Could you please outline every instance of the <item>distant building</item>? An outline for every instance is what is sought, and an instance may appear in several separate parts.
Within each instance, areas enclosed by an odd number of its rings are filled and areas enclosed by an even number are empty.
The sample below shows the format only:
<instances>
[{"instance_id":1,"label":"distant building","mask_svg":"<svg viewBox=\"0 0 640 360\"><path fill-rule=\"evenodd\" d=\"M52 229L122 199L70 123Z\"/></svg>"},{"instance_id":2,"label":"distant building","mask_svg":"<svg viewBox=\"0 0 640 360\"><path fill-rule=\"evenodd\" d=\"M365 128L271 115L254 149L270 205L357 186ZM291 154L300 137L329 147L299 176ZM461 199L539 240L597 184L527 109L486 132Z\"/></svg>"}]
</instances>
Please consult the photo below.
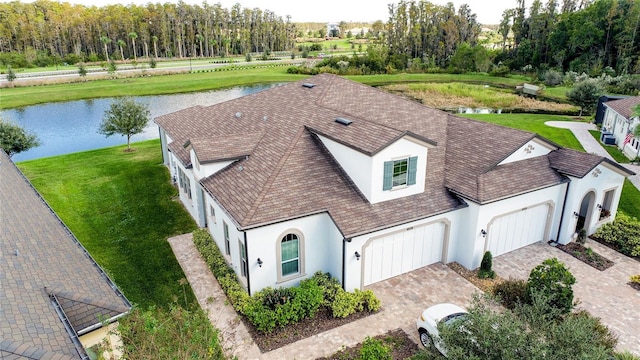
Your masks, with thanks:
<instances>
[{"instance_id":1,"label":"distant building","mask_svg":"<svg viewBox=\"0 0 640 360\"><path fill-rule=\"evenodd\" d=\"M338 24L339 23L327 23L326 37L336 37L340 35L340 28Z\"/></svg>"}]
</instances>

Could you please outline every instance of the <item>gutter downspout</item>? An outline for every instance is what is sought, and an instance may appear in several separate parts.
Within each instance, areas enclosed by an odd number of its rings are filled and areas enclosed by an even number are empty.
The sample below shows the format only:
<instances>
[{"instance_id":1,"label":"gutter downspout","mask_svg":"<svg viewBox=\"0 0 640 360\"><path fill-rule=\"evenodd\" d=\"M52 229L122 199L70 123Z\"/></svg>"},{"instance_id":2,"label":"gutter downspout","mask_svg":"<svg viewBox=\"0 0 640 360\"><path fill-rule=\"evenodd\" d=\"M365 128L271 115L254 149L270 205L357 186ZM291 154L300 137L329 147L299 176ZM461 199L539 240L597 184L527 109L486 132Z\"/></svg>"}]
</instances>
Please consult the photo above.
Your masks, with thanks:
<instances>
[{"instance_id":1,"label":"gutter downspout","mask_svg":"<svg viewBox=\"0 0 640 360\"><path fill-rule=\"evenodd\" d=\"M565 211L567 200L568 195L571 182L570 180L568 183L567 181L567 185L563 202L559 224L558 231L555 242L557 244L559 240L560 235L562 228L563 221L565 216Z\"/></svg>"},{"instance_id":2,"label":"gutter downspout","mask_svg":"<svg viewBox=\"0 0 640 360\"><path fill-rule=\"evenodd\" d=\"M346 267L345 257L346 251L346 243L351 241L350 239L344 238L343 237L342 256L342 287L344 291L345 289L346 274L345 276Z\"/></svg>"},{"instance_id":3,"label":"gutter downspout","mask_svg":"<svg viewBox=\"0 0 640 360\"><path fill-rule=\"evenodd\" d=\"M251 292L250 278L249 263L249 250L247 244L247 235L246 231L242 233L244 234L244 241L245 253L247 264L247 291L250 296L252 295Z\"/></svg>"}]
</instances>

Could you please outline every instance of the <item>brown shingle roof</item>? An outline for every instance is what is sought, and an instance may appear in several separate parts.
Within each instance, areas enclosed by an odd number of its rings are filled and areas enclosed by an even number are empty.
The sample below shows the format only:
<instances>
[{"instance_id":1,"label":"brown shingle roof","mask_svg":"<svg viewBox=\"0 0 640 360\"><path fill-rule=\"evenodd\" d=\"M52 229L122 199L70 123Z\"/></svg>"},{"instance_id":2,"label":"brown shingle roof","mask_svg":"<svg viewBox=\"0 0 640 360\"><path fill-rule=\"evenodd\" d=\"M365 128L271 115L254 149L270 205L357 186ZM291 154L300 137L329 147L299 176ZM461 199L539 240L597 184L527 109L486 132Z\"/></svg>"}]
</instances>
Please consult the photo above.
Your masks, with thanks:
<instances>
[{"instance_id":1,"label":"brown shingle roof","mask_svg":"<svg viewBox=\"0 0 640 360\"><path fill-rule=\"evenodd\" d=\"M190 139L191 144L199 160L202 164L213 162L238 159L242 157L250 155L262 136L262 133L256 133L252 134L243 134L231 135L224 137L216 137L196 138Z\"/></svg>"},{"instance_id":2,"label":"brown shingle roof","mask_svg":"<svg viewBox=\"0 0 640 360\"><path fill-rule=\"evenodd\" d=\"M566 180L552 169L546 157L497 166L500 162L537 135L530 133L457 117L388 93L332 75L322 74L314 77L180 115L172 114L158 118L156 122L175 140L229 138L241 140L243 135L249 135L241 152L230 143L222 146L221 153L245 152L252 147L250 156L201 181L204 187L229 213L242 229L313 213L328 212L346 237L449 211L464 205L451 191L479 202L487 202L557 184ZM408 134L430 143L424 193L372 205L365 199L317 138L315 134L323 135L366 154L374 154L403 136ZM334 122L338 116L353 122L347 126ZM302 83L315 83L313 88L302 87ZM257 142L250 134L263 134Z\"/></svg>"},{"instance_id":3,"label":"brown shingle roof","mask_svg":"<svg viewBox=\"0 0 640 360\"><path fill-rule=\"evenodd\" d=\"M120 293L112 288L113 284L106 276L10 160L4 152L0 150L0 215L1 219L0 252L3 256L0 262L0 278L2 290L0 296L0 343L5 343L0 348L0 354L33 349L50 355L40 358L80 358L79 353L61 321L45 288L70 292L85 298L98 299L110 309L121 313L129 309L129 303ZM98 311L94 311L94 321L99 322L98 316L113 314L113 311ZM83 306L76 309L89 310L95 306Z\"/></svg>"},{"instance_id":4,"label":"brown shingle roof","mask_svg":"<svg viewBox=\"0 0 640 360\"><path fill-rule=\"evenodd\" d=\"M592 154L584 153L569 149L562 148L552 152L548 156L551 167L561 173L564 174L580 178L585 176L598 165L603 162L607 163L618 169L622 172L628 175L635 175L635 173L616 163L604 157Z\"/></svg>"},{"instance_id":5,"label":"brown shingle roof","mask_svg":"<svg viewBox=\"0 0 640 360\"><path fill-rule=\"evenodd\" d=\"M634 107L640 104L640 95L635 97L630 97L617 100L610 101L605 103L607 107L611 108L621 115L627 119L631 119L633 115L633 111Z\"/></svg>"}]
</instances>

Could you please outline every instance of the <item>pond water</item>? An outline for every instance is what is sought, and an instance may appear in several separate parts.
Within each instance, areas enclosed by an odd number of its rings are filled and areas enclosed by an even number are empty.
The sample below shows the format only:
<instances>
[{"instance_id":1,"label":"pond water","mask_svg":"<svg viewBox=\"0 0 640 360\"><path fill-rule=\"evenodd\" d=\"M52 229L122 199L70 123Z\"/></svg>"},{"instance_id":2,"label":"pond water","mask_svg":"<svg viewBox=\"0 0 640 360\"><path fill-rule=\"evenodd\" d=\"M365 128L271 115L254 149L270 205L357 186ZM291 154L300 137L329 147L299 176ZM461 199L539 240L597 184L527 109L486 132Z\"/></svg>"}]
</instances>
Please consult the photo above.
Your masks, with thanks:
<instances>
[{"instance_id":1,"label":"pond water","mask_svg":"<svg viewBox=\"0 0 640 360\"><path fill-rule=\"evenodd\" d=\"M105 111L109 108L115 98L100 98L102 99L84 100L28 106L23 108L4 110L0 113L5 120L9 120L19 125L31 133L36 134L40 141L41 145L28 151L16 154L11 158L15 162L118 145L126 144L126 136L114 135L107 137L97 132ZM247 87L238 87L229 89L195 93L168 95L133 97L137 101L149 105L152 119L159 116L197 105L208 106L250 94L276 86L276 84ZM131 137L132 142L150 139L159 137L157 126L151 120L144 132Z\"/></svg>"}]
</instances>

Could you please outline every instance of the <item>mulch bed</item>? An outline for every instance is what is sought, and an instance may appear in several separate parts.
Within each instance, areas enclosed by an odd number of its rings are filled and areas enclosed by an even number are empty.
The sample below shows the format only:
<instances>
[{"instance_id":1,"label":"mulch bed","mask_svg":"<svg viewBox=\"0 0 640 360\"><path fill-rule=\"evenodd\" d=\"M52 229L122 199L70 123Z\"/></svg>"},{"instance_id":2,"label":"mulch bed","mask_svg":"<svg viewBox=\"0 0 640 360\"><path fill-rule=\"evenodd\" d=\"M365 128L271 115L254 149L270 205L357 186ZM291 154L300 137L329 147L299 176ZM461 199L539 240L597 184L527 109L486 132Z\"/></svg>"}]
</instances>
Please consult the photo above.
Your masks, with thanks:
<instances>
[{"instance_id":1,"label":"mulch bed","mask_svg":"<svg viewBox=\"0 0 640 360\"><path fill-rule=\"evenodd\" d=\"M393 360L401 360L410 358L419 351L419 346L411 340L407 334L402 329L396 329L375 337L375 339L379 340L391 349L391 355ZM352 347L345 348L327 357L319 358L315 360L331 360L358 359L360 356L360 350L362 347L362 342Z\"/></svg>"},{"instance_id":2,"label":"mulch bed","mask_svg":"<svg viewBox=\"0 0 640 360\"><path fill-rule=\"evenodd\" d=\"M460 264L456 262L452 262L447 264L447 266L460 275L473 284L481 290L486 293L492 293L494 287L505 280L497 275L492 279L490 278L479 278L477 274L479 270L470 270L466 268Z\"/></svg>"},{"instance_id":3,"label":"mulch bed","mask_svg":"<svg viewBox=\"0 0 640 360\"><path fill-rule=\"evenodd\" d=\"M561 250L569 254L587 264L601 271L605 270L614 265L614 262L606 258L592 250L572 241L566 245L557 245L556 247Z\"/></svg>"},{"instance_id":4,"label":"mulch bed","mask_svg":"<svg viewBox=\"0 0 640 360\"><path fill-rule=\"evenodd\" d=\"M609 243L599 238L595 237L592 235L593 236L589 236L589 238L609 248L626 256L640 262L640 256L633 256L625 254L624 253L620 251L620 249L618 245L614 243Z\"/></svg>"},{"instance_id":5,"label":"mulch bed","mask_svg":"<svg viewBox=\"0 0 640 360\"><path fill-rule=\"evenodd\" d=\"M283 328L276 329L271 333L261 333L247 320L242 318L249 332L261 351L266 352L274 350L300 340L368 316L374 314L373 312L367 312L367 311L356 313L345 318L333 318L330 309L325 308L321 308L313 319L307 319L295 324L290 324Z\"/></svg>"}]
</instances>

